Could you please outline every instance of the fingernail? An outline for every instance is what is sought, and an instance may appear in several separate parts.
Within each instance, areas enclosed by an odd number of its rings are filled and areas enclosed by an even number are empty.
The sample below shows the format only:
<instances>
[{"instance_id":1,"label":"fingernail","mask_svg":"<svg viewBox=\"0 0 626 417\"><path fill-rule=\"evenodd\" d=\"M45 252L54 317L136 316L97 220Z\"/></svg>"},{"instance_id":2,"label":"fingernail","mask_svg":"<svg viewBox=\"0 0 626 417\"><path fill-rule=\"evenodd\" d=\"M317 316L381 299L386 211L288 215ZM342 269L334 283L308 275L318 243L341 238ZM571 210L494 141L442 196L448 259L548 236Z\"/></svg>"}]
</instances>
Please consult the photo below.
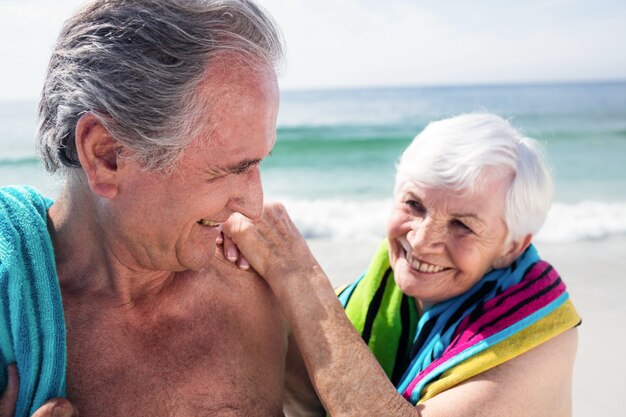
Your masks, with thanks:
<instances>
[{"instance_id":1,"label":"fingernail","mask_svg":"<svg viewBox=\"0 0 626 417\"><path fill-rule=\"evenodd\" d=\"M234 248L229 248L227 251L227 257L229 261L234 262L238 259L237 258L236 252Z\"/></svg>"},{"instance_id":2,"label":"fingernail","mask_svg":"<svg viewBox=\"0 0 626 417\"><path fill-rule=\"evenodd\" d=\"M55 405L53 409L52 410L52 416L55 417L66 417L67 415L67 413L64 406L59 404L60 405Z\"/></svg>"},{"instance_id":3,"label":"fingernail","mask_svg":"<svg viewBox=\"0 0 626 417\"><path fill-rule=\"evenodd\" d=\"M244 270L248 270L250 267L249 263L248 262L245 258L241 258L239 262L239 267Z\"/></svg>"}]
</instances>

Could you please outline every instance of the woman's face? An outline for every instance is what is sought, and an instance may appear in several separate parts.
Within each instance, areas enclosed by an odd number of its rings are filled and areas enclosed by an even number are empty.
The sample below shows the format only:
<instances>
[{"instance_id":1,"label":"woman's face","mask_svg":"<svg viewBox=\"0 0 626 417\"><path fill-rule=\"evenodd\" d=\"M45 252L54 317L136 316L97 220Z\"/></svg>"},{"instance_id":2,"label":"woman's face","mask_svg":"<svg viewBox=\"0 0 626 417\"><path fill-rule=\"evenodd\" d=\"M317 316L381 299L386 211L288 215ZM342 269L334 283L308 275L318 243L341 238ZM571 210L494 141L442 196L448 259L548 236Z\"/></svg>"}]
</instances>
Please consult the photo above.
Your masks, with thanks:
<instances>
[{"instance_id":1,"label":"woman's face","mask_svg":"<svg viewBox=\"0 0 626 417\"><path fill-rule=\"evenodd\" d=\"M504 267L509 261L512 244L507 244L507 229L504 219L505 195L508 182L506 177L499 176L486 182L477 192L471 194L423 186L407 180L396 197L387 230L390 247L389 256L397 284L404 293L414 297L422 310L427 305L443 301L467 291L488 272L495 267Z\"/></svg>"}]
</instances>

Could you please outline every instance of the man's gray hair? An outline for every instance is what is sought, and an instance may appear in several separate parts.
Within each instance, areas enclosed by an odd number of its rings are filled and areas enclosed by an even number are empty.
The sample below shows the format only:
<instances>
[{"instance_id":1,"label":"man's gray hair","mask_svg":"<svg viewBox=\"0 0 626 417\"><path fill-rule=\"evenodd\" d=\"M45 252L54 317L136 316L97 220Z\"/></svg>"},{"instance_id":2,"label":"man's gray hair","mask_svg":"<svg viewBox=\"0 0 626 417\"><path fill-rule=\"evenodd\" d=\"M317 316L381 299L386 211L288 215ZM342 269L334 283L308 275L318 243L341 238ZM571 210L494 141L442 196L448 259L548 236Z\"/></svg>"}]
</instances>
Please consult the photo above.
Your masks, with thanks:
<instances>
[{"instance_id":1,"label":"man's gray hair","mask_svg":"<svg viewBox=\"0 0 626 417\"><path fill-rule=\"evenodd\" d=\"M529 234L535 235L546 218L553 196L553 182L543 149L536 140L523 136L501 117L485 113L470 113L430 123L422 132L418 134L403 154L397 168L395 190L396 196L407 181L429 186L472 193L476 191L487 193L484 198L489 198L489 191L482 187L487 180L486 175L504 175L511 179L506 195L504 219L507 225L509 240L517 240Z\"/></svg>"},{"instance_id":2,"label":"man's gray hair","mask_svg":"<svg viewBox=\"0 0 626 417\"><path fill-rule=\"evenodd\" d=\"M75 128L80 117L87 112L93 113L117 140L132 151L134 158L147 170L168 170L176 161L182 150L203 129L207 129L206 122L198 123L201 113L207 110L196 91L214 57L226 52L239 56L241 65L272 67L275 71L283 59L283 42L279 31L269 15L250 0L96 0L89 3L65 23L51 58L39 106L38 150L49 172L56 172L59 168L80 166L75 146Z\"/></svg>"}]
</instances>

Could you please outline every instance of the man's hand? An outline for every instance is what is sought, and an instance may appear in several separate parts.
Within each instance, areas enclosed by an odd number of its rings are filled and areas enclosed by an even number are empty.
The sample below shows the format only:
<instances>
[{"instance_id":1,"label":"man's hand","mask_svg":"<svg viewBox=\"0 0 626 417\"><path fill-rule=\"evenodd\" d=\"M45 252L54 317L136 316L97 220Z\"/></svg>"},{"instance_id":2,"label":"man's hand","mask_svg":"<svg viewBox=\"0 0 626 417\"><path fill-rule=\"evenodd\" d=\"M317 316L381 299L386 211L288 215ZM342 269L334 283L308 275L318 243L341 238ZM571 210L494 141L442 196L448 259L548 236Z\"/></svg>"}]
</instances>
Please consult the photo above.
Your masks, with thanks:
<instances>
[{"instance_id":1,"label":"man's hand","mask_svg":"<svg viewBox=\"0 0 626 417\"><path fill-rule=\"evenodd\" d=\"M4 392L0 398L0 417L13 417L18 397L19 379L17 368L15 364L9 364L7 369L8 379L7 386ZM78 410L68 400L61 398L53 398L48 401L34 413L32 417L79 417Z\"/></svg>"},{"instance_id":2,"label":"man's hand","mask_svg":"<svg viewBox=\"0 0 626 417\"><path fill-rule=\"evenodd\" d=\"M15 364L9 364L7 370L8 379L6 388L0 399L0 417L14 417L15 407L17 402L19 382L19 378L16 366Z\"/></svg>"},{"instance_id":3,"label":"man's hand","mask_svg":"<svg viewBox=\"0 0 626 417\"><path fill-rule=\"evenodd\" d=\"M67 399L59 398L53 398L48 401L34 413L32 417L79 417L78 411Z\"/></svg>"}]
</instances>

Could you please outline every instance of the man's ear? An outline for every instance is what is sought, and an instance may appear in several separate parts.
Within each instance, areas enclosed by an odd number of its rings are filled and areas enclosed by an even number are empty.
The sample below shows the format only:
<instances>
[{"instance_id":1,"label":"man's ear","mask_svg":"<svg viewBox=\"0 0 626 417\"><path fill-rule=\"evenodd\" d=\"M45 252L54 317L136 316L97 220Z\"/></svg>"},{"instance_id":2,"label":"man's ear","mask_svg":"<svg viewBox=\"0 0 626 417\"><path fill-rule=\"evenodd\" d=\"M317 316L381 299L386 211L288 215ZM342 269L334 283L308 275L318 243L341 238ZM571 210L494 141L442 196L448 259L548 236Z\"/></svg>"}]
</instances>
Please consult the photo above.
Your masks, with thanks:
<instances>
[{"instance_id":1,"label":"man's ear","mask_svg":"<svg viewBox=\"0 0 626 417\"><path fill-rule=\"evenodd\" d=\"M116 196L118 191L118 152L120 144L110 133L96 116L91 113L86 113L78 120L75 131L75 144L80 163L86 175L89 185L93 192L104 198L112 198Z\"/></svg>"},{"instance_id":2,"label":"man's ear","mask_svg":"<svg viewBox=\"0 0 626 417\"><path fill-rule=\"evenodd\" d=\"M513 241L508 244L508 248L507 252L493 262L493 268L496 269L508 267L516 259L527 249L531 242L532 238L532 234L528 234L517 241Z\"/></svg>"}]
</instances>

